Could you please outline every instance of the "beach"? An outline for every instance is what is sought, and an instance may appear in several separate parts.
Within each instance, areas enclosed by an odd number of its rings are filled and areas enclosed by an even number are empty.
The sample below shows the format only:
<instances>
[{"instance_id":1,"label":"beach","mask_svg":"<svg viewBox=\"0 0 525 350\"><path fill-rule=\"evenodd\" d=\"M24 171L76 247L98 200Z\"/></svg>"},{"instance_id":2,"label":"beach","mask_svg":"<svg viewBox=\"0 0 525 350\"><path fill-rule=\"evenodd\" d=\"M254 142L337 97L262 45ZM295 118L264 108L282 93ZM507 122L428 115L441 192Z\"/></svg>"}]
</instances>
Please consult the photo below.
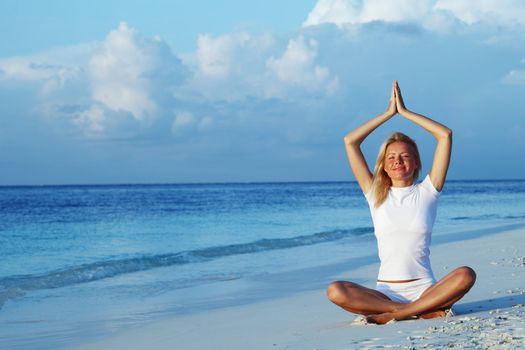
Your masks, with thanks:
<instances>
[{"instance_id":1,"label":"beach","mask_svg":"<svg viewBox=\"0 0 525 350\"><path fill-rule=\"evenodd\" d=\"M0 1L4 40L0 48L0 260L0 350L209 350L296 349L317 350L370 349L525 349L525 164L514 160L525 148L525 121L520 101L525 91L525 46L519 45L525 32L525 1L363 0L267 1L263 2L179 1ZM409 301L424 296L415 304L395 304L381 297L396 299ZM382 294L355 287L377 288L377 280L385 282ZM392 314L355 315L329 301L351 310ZM409 313L430 317L447 313L446 317L421 320ZM429 290L435 278L444 282Z\"/></svg>"},{"instance_id":2,"label":"beach","mask_svg":"<svg viewBox=\"0 0 525 350\"><path fill-rule=\"evenodd\" d=\"M523 230L525 226L525 180L449 181L441 197L431 245L431 262L437 279L461 265L471 266L478 274L478 283L456 307L458 315L450 320L457 323L463 317L471 317L453 325L446 320L404 321L382 327L352 324L355 317L331 304L325 297L325 288L333 280L349 280L373 288L378 269L377 247L368 207L356 182L134 185L9 187L0 188L0 254L3 258L0 270L0 348L23 350L60 349L157 349L256 348L339 349L388 346L404 347L419 342L447 343L456 334L468 334L463 328L476 325L490 333L469 332L485 338L503 334L520 335L519 322L511 318L521 313L522 296L523 264ZM506 336L509 345L519 341ZM498 329L510 325L511 332ZM497 315L497 308L509 315ZM438 327L429 333L429 327Z\"/></svg>"},{"instance_id":3,"label":"beach","mask_svg":"<svg viewBox=\"0 0 525 350\"><path fill-rule=\"evenodd\" d=\"M122 331L107 338L72 347L77 350L98 349L204 349L212 348L231 349L428 349L456 348L463 349L521 349L525 343L525 251L525 228L515 225L511 227L500 226L476 237L475 230L452 241L435 244L432 248L432 261L436 277L440 278L456 267L468 265L477 272L477 282L471 291L453 307L456 316L429 320L413 320L397 321L383 326L363 324L355 321L356 317L331 304L325 297L324 289L314 283L309 289L287 294L285 281L276 281L275 288L283 288L282 293L276 292L272 298L242 305L227 307L168 318L140 327ZM293 274L284 277L291 283L300 283L308 272L310 280L350 280L372 286L378 269L377 262L350 270L344 270L343 265L333 266L332 272L329 268L309 269L294 281Z\"/></svg>"}]
</instances>

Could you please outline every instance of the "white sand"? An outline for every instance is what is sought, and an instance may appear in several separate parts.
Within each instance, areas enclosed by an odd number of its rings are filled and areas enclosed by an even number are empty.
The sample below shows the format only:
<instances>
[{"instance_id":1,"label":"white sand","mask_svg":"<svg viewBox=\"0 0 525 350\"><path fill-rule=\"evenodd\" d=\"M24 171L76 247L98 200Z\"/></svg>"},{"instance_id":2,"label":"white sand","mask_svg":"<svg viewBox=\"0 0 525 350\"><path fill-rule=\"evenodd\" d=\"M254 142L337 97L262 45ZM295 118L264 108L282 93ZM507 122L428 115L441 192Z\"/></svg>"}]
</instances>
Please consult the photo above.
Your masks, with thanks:
<instances>
[{"instance_id":1,"label":"white sand","mask_svg":"<svg viewBox=\"0 0 525 350\"><path fill-rule=\"evenodd\" d=\"M525 228L469 240L432 246L432 261L436 276L440 278L453 268L464 265L471 266L477 273L478 278L475 287L455 306L456 316L449 318L401 321L381 326L351 324L355 317L328 302L322 289L262 302L177 317L148 325L138 329L130 330L104 340L82 345L76 349L226 349L370 349L382 348L403 349L440 349L444 348L473 349L525 349L525 263ZM374 264L333 277L333 279L366 280L368 286L372 286L379 266Z\"/></svg>"}]
</instances>

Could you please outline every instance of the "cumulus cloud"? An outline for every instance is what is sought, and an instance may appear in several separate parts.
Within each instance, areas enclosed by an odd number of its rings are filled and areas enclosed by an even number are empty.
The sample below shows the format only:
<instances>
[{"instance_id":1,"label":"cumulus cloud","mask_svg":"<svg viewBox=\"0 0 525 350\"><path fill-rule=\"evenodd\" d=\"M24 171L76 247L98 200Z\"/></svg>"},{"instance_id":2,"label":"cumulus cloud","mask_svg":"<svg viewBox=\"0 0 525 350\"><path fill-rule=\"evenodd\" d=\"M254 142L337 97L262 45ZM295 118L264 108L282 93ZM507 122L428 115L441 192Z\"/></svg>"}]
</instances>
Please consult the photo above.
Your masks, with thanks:
<instances>
[{"instance_id":1,"label":"cumulus cloud","mask_svg":"<svg viewBox=\"0 0 525 350\"><path fill-rule=\"evenodd\" d=\"M332 23L340 26L347 23L359 23L360 12L359 3L357 0L319 0L308 16L303 26L309 26L318 25L324 23Z\"/></svg>"},{"instance_id":2,"label":"cumulus cloud","mask_svg":"<svg viewBox=\"0 0 525 350\"><path fill-rule=\"evenodd\" d=\"M81 73L81 69L77 67L63 64L51 63L41 57L37 58L17 57L14 58L0 59L0 81L37 84L40 88L40 94L46 96L59 89L63 88L66 83L77 78Z\"/></svg>"},{"instance_id":3,"label":"cumulus cloud","mask_svg":"<svg viewBox=\"0 0 525 350\"><path fill-rule=\"evenodd\" d=\"M220 172L229 169L239 179L261 179L261 171L266 171L269 179L278 179L288 167L296 169L298 180L323 171L317 178L342 179L348 174L340 142L342 133L360 124L386 107L391 79L399 79L408 106L438 119L458 132L458 153L468 150L467 135L472 135L468 142L483 144L480 134L499 133L498 125L520 125L521 109L514 103L522 96L525 83L525 69L515 61L523 56L523 49L516 45L479 45L486 42L485 34L504 33L515 43L520 43L519 31L507 30L520 23L522 4L505 0L501 10L494 3L457 1L403 0L319 0L308 16L304 27L287 34L226 33L221 35L202 34L196 39L197 49L179 59L159 37L146 38L124 22L98 42L75 49L64 48L43 54L0 59L0 87L4 91L20 86L21 101L37 101L38 105L29 107L31 117L40 112L42 122L65 128L64 134L89 138L131 140L136 148L151 145L166 152L147 153L146 147L136 154L146 154L163 169L188 169L188 174L195 175L192 165L171 162L173 154ZM407 128L406 120L394 117L386 128ZM486 24L506 21L501 27L490 27L484 32L473 30ZM459 27L468 28L459 35L449 29ZM380 142L381 130L369 140ZM206 171L211 177L204 180L216 180L214 171ZM414 126L409 133L425 132ZM221 180L232 180L227 173ZM239 159L247 164L240 169ZM332 23L337 25L317 26L323 23ZM496 101L488 105L482 101Z\"/></svg>"},{"instance_id":4,"label":"cumulus cloud","mask_svg":"<svg viewBox=\"0 0 525 350\"><path fill-rule=\"evenodd\" d=\"M408 21L410 22L419 20L427 15L431 11L433 2L432 0L400 0L396 1L386 0L368 0L363 2L363 6L359 18L361 23L376 21L395 22Z\"/></svg>"},{"instance_id":5,"label":"cumulus cloud","mask_svg":"<svg viewBox=\"0 0 525 350\"><path fill-rule=\"evenodd\" d=\"M110 33L100 47L90 60L89 69L93 100L101 103L113 111L128 111L136 119L141 120L154 117L160 106L154 91L160 87L170 89L169 84L178 84L177 80L169 82L167 87L164 80L158 78L163 74L171 72L178 69L182 71L179 61L168 51L163 42L156 38L147 40L139 35L123 21L118 28Z\"/></svg>"},{"instance_id":6,"label":"cumulus cloud","mask_svg":"<svg viewBox=\"0 0 525 350\"><path fill-rule=\"evenodd\" d=\"M65 84L80 78L84 73L85 64L88 60L94 49L94 45L89 43L85 44L74 45L51 50L28 56L23 56L0 58L0 82L27 84L33 84L42 88L42 92L52 92L56 89L63 88Z\"/></svg>"},{"instance_id":7,"label":"cumulus cloud","mask_svg":"<svg viewBox=\"0 0 525 350\"><path fill-rule=\"evenodd\" d=\"M491 0L479 0L475 1L465 0L438 0L435 5L435 9L450 11L456 17L465 23L470 24L481 22L491 23L499 25L506 26L525 25L525 2L518 0L501 0L497 1Z\"/></svg>"},{"instance_id":8,"label":"cumulus cloud","mask_svg":"<svg viewBox=\"0 0 525 350\"><path fill-rule=\"evenodd\" d=\"M318 45L315 39L305 39L302 35L297 38L290 40L285 51L281 57L276 58L272 57L268 59L267 64L268 70L276 77L278 81L283 83L287 86L303 87L307 91L326 91L328 94L334 92L338 86L338 81L337 77L332 77L328 68L316 64L316 58L318 50ZM282 85L278 85L274 89L269 91L270 96L280 89Z\"/></svg>"},{"instance_id":9,"label":"cumulus cloud","mask_svg":"<svg viewBox=\"0 0 525 350\"><path fill-rule=\"evenodd\" d=\"M127 134L132 130L138 131L149 128L155 120L165 118L176 105L177 101L173 96L173 90L185 80L187 71L180 60L174 55L163 41L157 37L151 39L145 38L122 21L116 30L111 31L103 41L96 44L56 50L31 56L0 59L0 81L9 81L28 82L39 86L39 109L44 115L52 116L54 120L68 120L85 137L110 136L119 136L123 132Z\"/></svg>"},{"instance_id":10,"label":"cumulus cloud","mask_svg":"<svg viewBox=\"0 0 525 350\"><path fill-rule=\"evenodd\" d=\"M84 54L85 58L69 60L58 54L50 55L45 59L32 57L0 59L0 79L41 83L40 92L46 113L60 115L81 131L85 137L131 135L143 135L151 132L168 134L174 137L207 130L213 127L233 127L236 121L255 118L259 111L242 112L252 105L277 107L276 99L300 106L315 101L328 101L343 83L349 85L387 75L394 69L401 70L410 60L405 57L398 67L385 66L383 57L377 53L387 49L389 55L422 55L419 49L410 50L407 45L433 41L432 33L424 33L425 37L409 39L410 43L397 39L395 31L386 31L388 43L376 43L377 36L370 40L365 25L359 39L337 36L337 27L331 28L329 40L322 28L311 27L299 30L291 36L277 37L271 34L233 33L221 35L201 34L197 39L197 50L181 61L159 37L146 38L124 22ZM432 23L437 29L468 19L462 9L446 1L416 0L389 1L385 0L320 0L308 16L305 26L329 22L343 26L348 23L359 25L376 21L392 23L423 21L428 26ZM511 84L523 84L523 70L517 69L510 72L502 81ZM431 58L425 59L439 68L442 57L437 61ZM445 48L439 42L434 50L442 52ZM488 7L475 15L484 20L480 13L489 11ZM375 67L371 72L363 69L366 65ZM78 90L70 89L74 80ZM365 50L376 53L368 55ZM232 115L240 116L235 121Z\"/></svg>"},{"instance_id":11,"label":"cumulus cloud","mask_svg":"<svg viewBox=\"0 0 525 350\"><path fill-rule=\"evenodd\" d=\"M90 136L99 134L103 132L105 128L104 127L106 116L104 110L101 106L93 105L89 107L89 108L78 113L74 119L73 117L73 123L79 127L83 131L86 136Z\"/></svg>"},{"instance_id":12,"label":"cumulus cloud","mask_svg":"<svg viewBox=\"0 0 525 350\"><path fill-rule=\"evenodd\" d=\"M193 75L189 84L178 92L194 95L199 95L210 100L236 100L243 99L247 96L260 96L264 83L263 79L265 68L265 60L276 48L275 38L270 34L255 35L247 33L234 33L217 36L206 34L200 35L197 41L197 50L193 61L188 60L186 63L193 68Z\"/></svg>"},{"instance_id":13,"label":"cumulus cloud","mask_svg":"<svg viewBox=\"0 0 525 350\"><path fill-rule=\"evenodd\" d=\"M332 23L337 25L367 23L373 21L398 22L399 21L417 21L428 14L432 10L433 0L400 0L396 1L386 0L365 0L361 1L353 0L319 0L305 21L304 26L310 26L325 23Z\"/></svg>"},{"instance_id":14,"label":"cumulus cloud","mask_svg":"<svg viewBox=\"0 0 525 350\"><path fill-rule=\"evenodd\" d=\"M40 87L40 100L38 110L58 123L66 120L85 137L130 137L150 132L180 135L189 131L205 131L218 124L215 119L232 113L214 111L214 104L221 101L242 105L244 101L263 101L277 98L300 104L303 99L331 94L338 88L338 77L325 65L320 63L318 42L302 34L294 38L277 39L271 34L234 33L216 36L205 34L198 36L196 53L183 61L174 55L160 38L145 38L123 21L101 41L73 54L71 50L66 49L29 57L1 59L0 64L0 79L34 83ZM173 110L187 110L173 117Z\"/></svg>"},{"instance_id":15,"label":"cumulus cloud","mask_svg":"<svg viewBox=\"0 0 525 350\"><path fill-rule=\"evenodd\" d=\"M274 45L274 38L269 34L265 34L258 36L246 33L235 33L233 34L225 35L214 37L208 34L203 34L198 37L197 43L198 75L205 76L212 78L224 78L240 72L244 63L249 59L263 55Z\"/></svg>"},{"instance_id":16,"label":"cumulus cloud","mask_svg":"<svg viewBox=\"0 0 525 350\"><path fill-rule=\"evenodd\" d=\"M507 27L516 25L521 26L525 25L525 3L518 0L506 0L502 1L484 0L476 1L464 0L362 0L319 0L307 17L303 26L313 26L325 23L331 23L340 27L349 24L363 24L375 21L392 22L406 22L417 23L427 29L438 31L450 29L460 23L471 25L482 22Z\"/></svg>"},{"instance_id":17,"label":"cumulus cloud","mask_svg":"<svg viewBox=\"0 0 525 350\"><path fill-rule=\"evenodd\" d=\"M191 83L181 90L186 93L199 94L210 100L242 100L248 98L291 98L296 97L299 91L305 94L324 94L333 92L337 87L337 78L331 74L328 68L317 63L318 49L317 41L301 36L287 40L285 46L270 34L256 35L244 33L235 33L215 37L208 35L200 35L197 42L197 50L194 62L187 62L194 65L194 73Z\"/></svg>"},{"instance_id":18,"label":"cumulus cloud","mask_svg":"<svg viewBox=\"0 0 525 350\"><path fill-rule=\"evenodd\" d=\"M156 63L156 58L146 47L152 43L138 41L134 30L128 27L126 23L121 23L118 28L110 33L97 53L91 59L89 69L91 77L92 95L94 100L102 103L112 110L127 110L138 120L155 113L156 105L151 96L149 87L150 81L145 73L154 68Z\"/></svg>"},{"instance_id":19,"label":"cumulus cloud","mask_svg":"<svg viewBox=\"0 0 525 350\"><path fill-rule=\"evenodd\" d=\"M47 79L54 76L63 67L42 63L37 63L29 61L25 59L13 58L8 59L0 59L0 77L5 80L15 80L38 81Z\"/></svg>"}]
</instances>

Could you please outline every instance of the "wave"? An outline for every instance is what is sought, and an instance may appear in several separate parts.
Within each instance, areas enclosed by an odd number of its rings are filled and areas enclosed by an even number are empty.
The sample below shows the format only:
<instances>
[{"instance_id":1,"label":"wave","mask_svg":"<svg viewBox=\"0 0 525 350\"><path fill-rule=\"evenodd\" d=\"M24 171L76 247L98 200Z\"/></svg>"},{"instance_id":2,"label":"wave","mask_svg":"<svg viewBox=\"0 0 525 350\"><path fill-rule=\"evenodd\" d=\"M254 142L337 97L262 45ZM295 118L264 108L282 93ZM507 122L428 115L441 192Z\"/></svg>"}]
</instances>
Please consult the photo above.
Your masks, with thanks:
<instances>
[{"instance_id":1,"label":"wave","mask_svg":"<svg viewBox=\"0 0 525 350\"><path fill-rule=\"evenodd\" d=\"M166 254L140 256L132 258L113 260L108 260L74 266L41 274L11 276L0 279L0 307L8 300L24 295L27 291L58 288L83 283L95 281L128 273L143 271L161 267L194 263L204 262L228 256L258 253L267 251L292 248L317 244L334 241L353 236L359 236L373 232L373 228L369 227L334 230L287 238L261 239L253 242L212 247Z\"/></svg>"},{"instance_id":2,"label":"wave","mask_svg":"<svg viewBox=\"0 0 525 350\"><path fill-rule=\"evenodd\" d=\"M465 216L460 216L452 217L451 220L456 220L454 221L463 220L477 220L498 219L525 219L525 215L509 215L489 214L483 214L479 215Z\"/></svg>"},{"instance_id":3,"label":"wave","mask_svg":"<svg viewBox=\"0 0 525 350\"><path fill-rule=\"evenodd\" d=\"M461 220L482 220L493 219L497 219L501 218L501 216L497 214L481 214L481 215L461 216L452 217L451 220L456 220L454 221Z\"/></svg>"}]
</instances>

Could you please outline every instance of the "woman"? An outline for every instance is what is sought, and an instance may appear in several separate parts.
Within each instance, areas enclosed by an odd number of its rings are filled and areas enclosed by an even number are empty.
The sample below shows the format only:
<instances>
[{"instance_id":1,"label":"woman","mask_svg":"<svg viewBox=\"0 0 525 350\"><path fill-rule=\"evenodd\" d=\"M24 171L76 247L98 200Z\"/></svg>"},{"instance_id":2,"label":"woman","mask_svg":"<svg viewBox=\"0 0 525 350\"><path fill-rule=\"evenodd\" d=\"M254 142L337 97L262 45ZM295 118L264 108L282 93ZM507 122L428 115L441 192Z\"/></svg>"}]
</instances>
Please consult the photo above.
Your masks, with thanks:
<instances>
[{"instance_id":1,"label":"woman","mask_svg":"<svg viewBox=\"0 0 525 350\"><path fill-rule=\"evenodd\" d=\"M382 324L394 319L399 320L415 317L428 318L445 316L447 310L467 293L476 281L475 272L469 267L459 267L440 280L436 282L430 266L429 255L430 236L436 213L437 200L444 185L451 155L452 131L445 126L405 108L398 84L394 80L389 107L386 112L374 118L352 131L344 138L348 158L354 175L370 206L381 264L376 289L371 289L352 282L340 281L331 283L327 290L328 298L337 305L348 311L364 315L367 322ZM407 136L400 133L393 134L381 147L373 174L371 173L359 146L369 134L397 113L425 129L435 137L437 142L431 170L421 183L414 183L422 167L416 143Z\"/></svg>"}]
</instances>

